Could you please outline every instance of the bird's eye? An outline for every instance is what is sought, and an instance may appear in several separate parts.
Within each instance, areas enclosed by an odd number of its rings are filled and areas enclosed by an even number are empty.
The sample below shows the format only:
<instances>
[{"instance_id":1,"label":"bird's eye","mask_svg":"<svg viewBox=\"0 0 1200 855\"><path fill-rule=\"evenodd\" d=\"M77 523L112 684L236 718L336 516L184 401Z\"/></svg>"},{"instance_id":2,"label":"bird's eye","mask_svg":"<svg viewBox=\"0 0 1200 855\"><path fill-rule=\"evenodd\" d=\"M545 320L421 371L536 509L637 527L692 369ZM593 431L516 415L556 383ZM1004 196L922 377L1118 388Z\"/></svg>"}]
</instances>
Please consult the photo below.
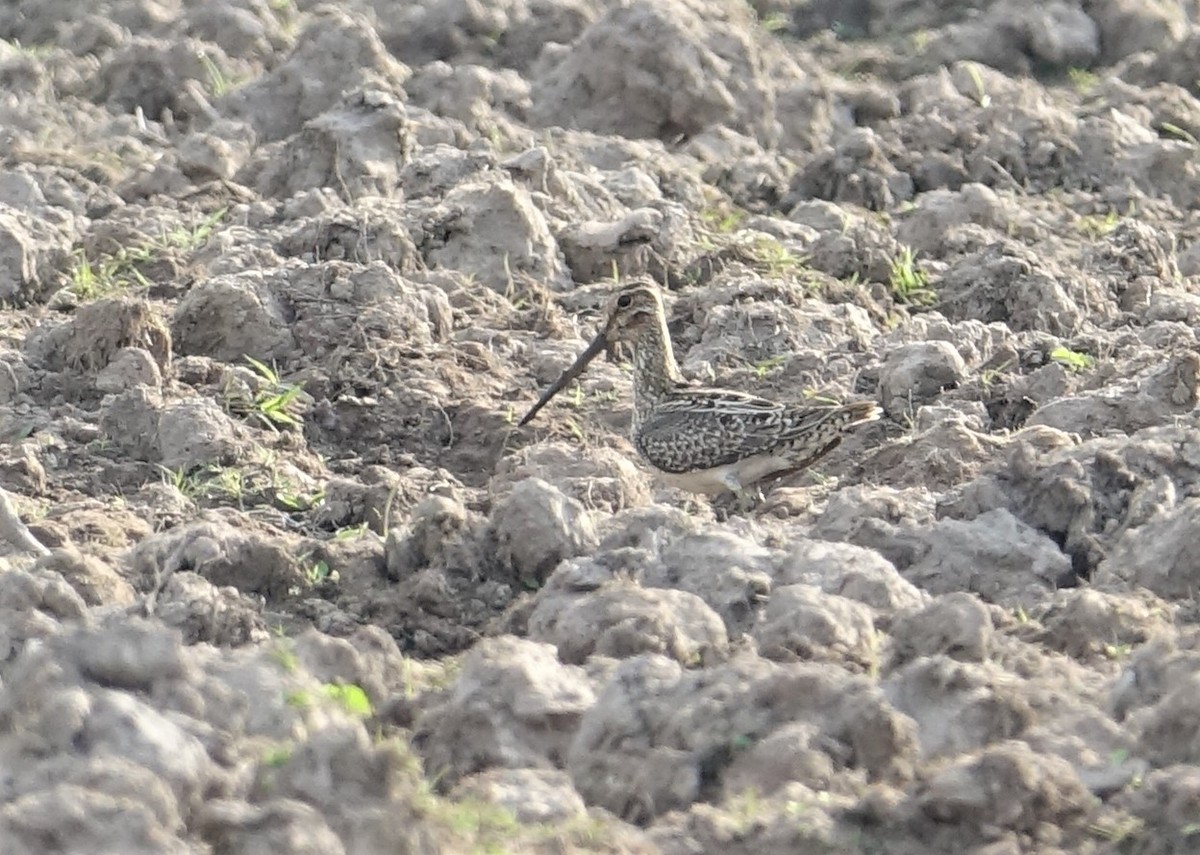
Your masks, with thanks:
<instances>
[{"instance_id":1,"label":"bird's eye","mask_svg":"<svg viewBox=\"0 0 1200 855\"><path fill-rule=\"evenodd\" d=\"M617 307L622 309L627 308L631 305L632 299L630 295L623 295L619 297L616 303Z\"/></svg>"}]
</instances>

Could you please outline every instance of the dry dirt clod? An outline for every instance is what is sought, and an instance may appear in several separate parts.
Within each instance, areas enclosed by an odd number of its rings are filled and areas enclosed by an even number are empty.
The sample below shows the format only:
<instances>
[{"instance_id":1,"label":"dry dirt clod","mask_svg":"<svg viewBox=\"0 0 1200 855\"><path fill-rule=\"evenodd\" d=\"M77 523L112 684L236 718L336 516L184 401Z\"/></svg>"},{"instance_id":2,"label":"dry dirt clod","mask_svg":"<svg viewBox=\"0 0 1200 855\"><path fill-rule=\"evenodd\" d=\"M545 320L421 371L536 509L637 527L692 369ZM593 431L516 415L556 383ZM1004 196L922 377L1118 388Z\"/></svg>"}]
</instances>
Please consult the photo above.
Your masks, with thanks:
<instances>
[{"instance_id":1,"label":"dry dirt clod","mask_svg":"<svg viewBox=\"0 0 1200 855\"><path fill-rule=\"evenodd\" d=\"M839 596L825 594L815 587L804 585L790 585L777 588L772 592L759 624L753 632L762 656L779 661L828 661L841 663L851 670L866 669L876 665L875 632L869 609L863 605Z\"/></svg>"},{"instance_id":2,"label":"dry dirt clod","mask_svg":"<svg viewBox=\"0 0 1200 855\"><path fill-rule=\"evenodd\" d=\"M15 855L426 852L901 855L1180 855L1197 850L1200 536L1200 181L1197 4L1155 0L948 3L931 0L534 0L282 1L8 0L0 5L0 852ZM654 472L718 448L699 486L751 488L787 466L764 508L679 494ZM622 349L622 284L638 280L664 299L652 348ZM598 329L612 359L571 377L534 423L519 424L534 395L561 376ZM875 415L884 417L834 436L829 413Z\"/></svg>"},{"instance_id":3,"label":"dry dirt clod","mask_svg":"<svg viewBox=\"0 0 1200 855\"><path fill-rule=\"evenodd\" d=\"M914 416L919 405L927 402L949 387L954 387L966 377L966 366L961 356L949 341L931 341L902 346L888 356L880 370L880 384L883 403L889 413L897 417L907 412L910 418Z\"/></svg>"},{"instance_id":4,"label":"dry dirt clod","mask_svg":"<svg viewBox=\"0 0 1200 855\"><path fill-rule=\"evenodd\" d=\"M149 353L160 373L169 367L172 353L172 338L170 332L153 307L145 301L125 298L114 298L85 303L67 323L40 328L26 340L26 353L31 360L52 370L79 372L93 374L103 369L127 348L140 348Z\"/></svg>"},{"instance_id":5,"label":"dry dirt clod","mask_svg":"<svg viewBox=\"0 0 1200 855\"><path fill-rule=\"evenodd\" d=\"M977 598L961 592L954 592L939 597L923 608L898 616L891 628L893 667L918 657L942 654L956 660L979 662L986 661L990 655L994 631L992 619L986 606Z\"/></svg>"},{"instance_id":6,"label":"dry dirt clod","mask_svg":"<svg viewBox=\"0 0 1200 855\"><path fill-rule=\"evenodd\" d=\"M538 586L544 582L560 561L586 552L596 545L597 538L592 520L581 504L551 485L537 478L530 478L517 484L498 504L493 517L500 558L510 569L517 581L532 586Z\"/></svg>"},{"instance_id":7,"label":"dry dirt clod","mask_svg":"<svg viewBox=\"0 0 1200 855\"><path fill-rule=\"evenodd\" d=\"M589 591L556 591L553 575L546 588L539 593L526 624L530 638L555 644L561 661L571 664L584 664L592 656L626 658L643 653L656 653L668 656L684 664L697 664L717 661L725 655L728 646L726 629L720 618L698 597L687 592L668 589L646 589L626 584L616 584Z\"/></svg>"},{"instance_id":8,"label":"dry dirt clod","mask_svg":"<svg viewBox=\"0 0 1200 855\"><path fill-rule=\"evenodd\" d=\"M549 769L562 764L580 717L596 700L590 683L580 667L560 664L551 645L509 637L484 640L468 656L450 694L417 722L417 746L428 767L436 768L445 786L451 786L460 778L488 766Z\"/></svg>"}]
</instances>

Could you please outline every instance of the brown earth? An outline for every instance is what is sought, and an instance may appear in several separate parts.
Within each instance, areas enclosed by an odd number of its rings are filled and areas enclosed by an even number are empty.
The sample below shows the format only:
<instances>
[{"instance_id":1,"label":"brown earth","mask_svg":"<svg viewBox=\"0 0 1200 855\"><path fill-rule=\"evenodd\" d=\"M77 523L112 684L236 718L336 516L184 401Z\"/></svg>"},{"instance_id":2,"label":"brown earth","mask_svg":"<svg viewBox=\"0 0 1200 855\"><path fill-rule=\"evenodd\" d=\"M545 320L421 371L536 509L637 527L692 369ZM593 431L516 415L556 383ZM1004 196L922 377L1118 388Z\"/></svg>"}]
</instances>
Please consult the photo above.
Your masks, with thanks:
<instances>
[{"instance_id":1,"label":"brown earth","mask_svg":"<svg viewBox=\"0 0 1200 855\"><path fill-rule=\"evenodd\" d=\"M345 855L446 852L827 853L841 855L1200 852L1200 438L1196 328L1200 321L1200 2L1141 0L894 2L887 0L366 0L324 5L306 0L0 0L0 484L48 555L12 546L0 562L0 852ZM744 514L660 487L627 442L630 374L618 361L600 363L524 430L516 419L583 346L615 275L650 274L670 290L671 329L685 375L783 398L877 399L888 415Z\"/></svg>"}]
</instances>

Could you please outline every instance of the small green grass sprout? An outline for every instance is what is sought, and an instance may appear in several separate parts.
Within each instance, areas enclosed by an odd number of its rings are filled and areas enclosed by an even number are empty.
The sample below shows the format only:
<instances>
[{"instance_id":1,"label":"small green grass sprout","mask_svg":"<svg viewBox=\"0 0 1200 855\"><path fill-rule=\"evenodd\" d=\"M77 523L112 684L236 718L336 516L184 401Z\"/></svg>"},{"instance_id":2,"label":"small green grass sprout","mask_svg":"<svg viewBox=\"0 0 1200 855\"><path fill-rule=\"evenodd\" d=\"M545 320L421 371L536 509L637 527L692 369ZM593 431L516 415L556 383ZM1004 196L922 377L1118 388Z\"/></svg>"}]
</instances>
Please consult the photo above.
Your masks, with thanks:
<instances>
[{"instance_id":1,"label":"small green grass sprout","mask_svg":"<svg viewBox=\"0 0 1200 855\"><path fill-rule=\"evenodd\" d=\"M936 293L928 286L928 276L917 264L915 251L910 247L904 245L892 262L889 273L889 287L893 295L899 302L919 306L929 306L936 302Z\"/></svg>"},{"instance_id":2,"label":"small green grass sprout","mask_svg":"<svg viewBox=\"0 0 1200 855\"><path fill-rule=\"evenodd\" d=\"M1095 359L1091 355L1072 350L1064 346L1058 346L1051 351L1050 358L1074 373L1094 366Z\"/></svg>"}]
</instances>

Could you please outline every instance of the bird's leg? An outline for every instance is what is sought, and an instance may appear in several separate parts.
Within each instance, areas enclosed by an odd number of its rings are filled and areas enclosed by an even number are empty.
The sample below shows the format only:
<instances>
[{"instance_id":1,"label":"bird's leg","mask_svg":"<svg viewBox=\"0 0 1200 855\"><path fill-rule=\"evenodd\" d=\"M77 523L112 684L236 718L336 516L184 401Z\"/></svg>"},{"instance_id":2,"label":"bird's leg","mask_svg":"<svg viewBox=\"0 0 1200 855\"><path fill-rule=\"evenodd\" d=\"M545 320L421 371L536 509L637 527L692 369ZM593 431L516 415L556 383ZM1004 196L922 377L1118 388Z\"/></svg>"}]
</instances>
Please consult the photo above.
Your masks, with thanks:
<instances>
[{"instance_id":1,"label":"bird's leg","mask_svg":"<svg viewBox=\"0 0 1200 855\"><path fill-rule=\"evenodd\" d=\"M738 511L744 515L747 515L766 500L762 490L757 485L752 488L743 488L738 494Z\"/></svg>"},{"instance_id":2,"label":"bird's leg","mask_svg":"<svg viewBox=\"0 0 1200 855\"><path fill-rule=\"evenodd\" d=\"M764 498L760 488L756 486L753 491L743 485L740 480L732 472L728 472L722 478L723 482L733 494L735 498L732 509L743 515L748 514L754 507L757 502L761 502Z\"/></svg>"}]
</instances>

